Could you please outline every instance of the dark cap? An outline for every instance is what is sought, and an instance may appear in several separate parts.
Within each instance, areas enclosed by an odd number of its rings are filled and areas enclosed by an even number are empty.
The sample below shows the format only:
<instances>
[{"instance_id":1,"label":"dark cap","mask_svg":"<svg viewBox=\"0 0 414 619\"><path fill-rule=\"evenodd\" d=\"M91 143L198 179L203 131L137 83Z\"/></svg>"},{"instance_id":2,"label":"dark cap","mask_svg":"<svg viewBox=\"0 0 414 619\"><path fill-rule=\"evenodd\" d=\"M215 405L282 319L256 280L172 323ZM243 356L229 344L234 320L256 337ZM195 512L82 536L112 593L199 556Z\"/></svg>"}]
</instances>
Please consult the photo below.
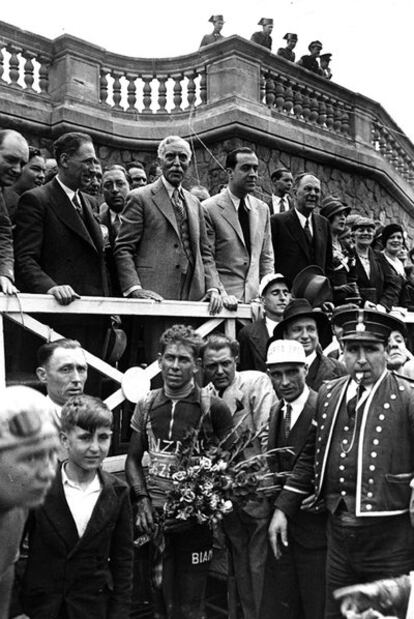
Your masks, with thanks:
<instances>
[{"instance_id":1,"label":"dark cap","mask_svg":"<svg viewBox=\"0 0 414 619\"><path fill-rule=\"evenodd\" d=\"M406 326L401 320L384 312L380 312L375 310L359 309L347 309L345 305L343 310L338 309L334 319L335 324L343 329L343 334L340 338L344 341L369 341L373 342L386 343L392 330L399 331L405 338L406 334Z\"/></svg>"},{"instance_id":2,"label":"dark cap","mask_svg":"<svg viewBox=\"0 0 414 619\"><path fill-rule=\"evenodd\" d=\"M381 236L381 239L384 246L385 246L388 240L393 234L397 233L401 233L404 238L404 232L402 226L396 223L391 223L383 228Z\"/></svg>"},{"instance_id":3,"label":"dark cap","mask_svg":"<svg viewBox=\"0 0 414 619\"><path fill-rule=\"evenodd\" d=\"M352 230L363 227L369 227L373 228L374 231L376 227L376 226L374 221L370 218L365 216L361 216L357 218L356 218L354 222L352 224Z\"/></svg>"},{"instance_id":4,"label":"dark cap","mask_svg":"<svg viewBox=\"0 0 414 619\"><path fill-rule=\"evenodd\" d=\"M258 25L264 26L269 24L273 25L273 19L271 18L261 18L259 22L258 21Z\"/></svg>"},{"instance_id":5,"label":"dark cap","mask_svg":"<svg viewBox=\"0 0 414 619\"><path fill-rule=\"evenodd\" d=\"M297 41L298 39L298 38L297 34L293 33L286 33L283 39L288 40L288 39L292 39Z\"/></svg>"},{"instance_id":6,"label":"dark cap","mask_svg":"<svg viewBox=\"0 0 414 619\"><path fill-rule=\"evenodd\" d=\"M321 54L319 57L320 60L325 60L330 61L332 56L332 53L324 53L326 54Z\"/></svg>"},{"instance_id":7,"label":"dark cap","mask_svg":"<svg viewBox=\"0 0 414 619\"><path fill-rule=\"evenodd\" d=\"M329 319L322 311L314 310L308 300L303 298L296 298L289 303L285 309L283 315L283 320L276 325L272 339L283 339L285 331L290 324L297 319L309 317L314 319L316 322L320 343L322 348L326 348L332 340L332 332Z\"/></svg>"},{"instance_id":8,"label":"dark cap","mask_svg":"<svg viewBox=\"0 0 414 619\"><path fill-rule=\"evenodd\" d=\"M212 23L216 22L217 21L224 21L223 15L212 15L209 19L208 21Z\"/></svg>"},{"instance_id":9,"label":"dark cap","mask_svg":"<svg viewBox=\"0 0 414 619\"><path fill-rule=\"evenodd\" d=\"M340 212L344 212L346 216L350 213L351 209L348 205L343 202L338 198L332 195L329 195L323 199L321 203L320 214L328 219L332 218Z\"/></svg>"},{"instance_id":10,"label":"dark cap","mask_svg":"<svg viewBox=\"0 0 414 619\"><path fill-rule=\"evenodd\" d=\"M321 49L323 48L323 47L322 43L318 40L314 40L316 41L313 41L309 44L308 49L310 51L312 47L317 46Z\"/></svg>"},{"instance_id":11,"label":"dark cap","mask_svg":"<svg viewBox=\"0 0 414 619\"><path fill-rule=\"evenodd\" d=\"M293 297L297 299L306 299L312 306L312 308L319 307L324 303L328 302L332 302L332 289L329 280L321 268L316 265L310 265L298 273L293 281L292 290Z\"/></svg>"}]
</instances>

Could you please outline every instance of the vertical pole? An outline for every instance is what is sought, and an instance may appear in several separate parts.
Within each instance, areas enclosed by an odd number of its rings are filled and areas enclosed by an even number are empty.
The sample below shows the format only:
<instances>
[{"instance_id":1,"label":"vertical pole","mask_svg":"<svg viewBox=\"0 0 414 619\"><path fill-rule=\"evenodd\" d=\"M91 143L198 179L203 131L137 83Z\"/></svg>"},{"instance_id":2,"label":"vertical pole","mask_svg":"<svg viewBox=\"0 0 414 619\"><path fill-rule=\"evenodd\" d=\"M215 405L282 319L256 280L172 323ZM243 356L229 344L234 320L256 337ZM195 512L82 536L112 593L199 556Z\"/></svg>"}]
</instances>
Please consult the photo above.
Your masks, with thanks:
<instances>
[{"instance_id":1,"label":"vertical pole","mask_svg":"<svg viewBox=\"0 0 414 619\"><path fill-rule=\"evenodd\" d=\"M0 314L0 388L6 386L6 380L5 359L4 336L4 325L3 314Z\"/></svg>"},{"instance_id":2,"label":"vertical pole","mask_svg":"<svg viewBox=\"0 0 414 619\"><path fill-rule=\"evenodd\" d=\"M234 318L229 318L225 320L224 330L226 335L234 340L236 336L236 319Z\"/></svg>"}]
</instances>

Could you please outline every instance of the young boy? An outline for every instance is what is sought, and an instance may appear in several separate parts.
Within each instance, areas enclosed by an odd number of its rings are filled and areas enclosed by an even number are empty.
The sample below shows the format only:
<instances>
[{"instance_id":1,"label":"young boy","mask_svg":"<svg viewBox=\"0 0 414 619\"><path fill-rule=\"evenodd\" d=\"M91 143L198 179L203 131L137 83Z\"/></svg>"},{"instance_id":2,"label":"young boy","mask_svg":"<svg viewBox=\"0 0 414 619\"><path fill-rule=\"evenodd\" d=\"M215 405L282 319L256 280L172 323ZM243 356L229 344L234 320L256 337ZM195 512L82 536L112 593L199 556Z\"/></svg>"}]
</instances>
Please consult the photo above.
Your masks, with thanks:
<instances>
[{"instance_id":1,"label":"young boy","mask_svg":"<svg viewBox=\"0 0 414 619\"><path fill-rule=\"evenodd\" d=\"M81 619L119 619L129 616L133 551L132 520L128 486L116 477L101 470L101 465L109 450L111 439L112 413L102 401L95 397L80 395L69 399L62 409L61 424L61 441L67 452L68 458L60 467L43 506L32 513L28 520L29 542L29 556L24 582L24 600L26 613L33 619Z\"/></svg>"}]
</instances>

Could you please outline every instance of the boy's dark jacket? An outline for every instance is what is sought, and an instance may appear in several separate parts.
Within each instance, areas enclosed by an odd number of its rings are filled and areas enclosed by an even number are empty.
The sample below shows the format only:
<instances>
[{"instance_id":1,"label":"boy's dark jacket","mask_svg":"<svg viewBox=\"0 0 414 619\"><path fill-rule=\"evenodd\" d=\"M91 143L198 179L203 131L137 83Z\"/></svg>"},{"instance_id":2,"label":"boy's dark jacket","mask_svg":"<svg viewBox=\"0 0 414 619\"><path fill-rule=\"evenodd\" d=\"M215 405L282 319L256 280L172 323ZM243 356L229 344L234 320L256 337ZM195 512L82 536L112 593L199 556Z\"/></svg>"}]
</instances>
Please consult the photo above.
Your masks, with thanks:
<instances>
[{"instance_id":1,"label":"boy's dark jacket","mask_svg":"<svg viewBox=\"0 0 414 619\"><path fill-rule=\"evenodd\" d=\"M33 619L57 619L63 611L68 619L121 619L128 616L131 596L133 551L132 536L132 518L128 487L124 482L105 472L99 471L102 486L102 490L83 536L79 538L74 520L66 501L62 483L61 467L43 505L31 513L28 523L29 541L29 555L24 584L24 605L26 613Z\"/></svg>"}]
</instances>

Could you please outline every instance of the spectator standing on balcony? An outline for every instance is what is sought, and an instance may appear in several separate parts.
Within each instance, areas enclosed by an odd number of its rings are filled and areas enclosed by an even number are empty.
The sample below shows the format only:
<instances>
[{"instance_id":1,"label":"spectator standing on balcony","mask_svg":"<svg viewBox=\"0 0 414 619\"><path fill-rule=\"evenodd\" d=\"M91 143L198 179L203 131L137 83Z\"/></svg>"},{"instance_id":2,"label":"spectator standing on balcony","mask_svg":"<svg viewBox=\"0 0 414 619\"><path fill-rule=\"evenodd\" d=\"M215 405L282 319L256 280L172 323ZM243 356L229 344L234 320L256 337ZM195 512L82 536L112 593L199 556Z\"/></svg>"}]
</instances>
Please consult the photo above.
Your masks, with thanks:
<instances>
[{"instance_id":1,"label":"spectator standing on balcony","mask_svg":"<svg viewBox=\"0 0 414 619\"><path fill-rule=\"evenodd\" d=\"M262 25L262 31L258 31L253 33L250 40L254 42L271 50L272 46L272 42L271 33L273 29L273 18L261 18L257 25Z\"/></svg>"},{"instance_id":2,"label":"spectator standing on balcony","mask_svg":"<svg viewBox=\"0 0 414 619\"><path fill-rule=\"evenodd\" d=\"M320 63L320 67L321 75L327 79L330 80L332 79L332 72L329 65L330 61L331 61L332 55L331 53L326 53L321 55L320 55L319 59Z\"/></svg>"},{"instance_id":3,"label":"spectator standing on balcony","mask_svg":"<svg viewBox=\"0 0 414 619\"><path fill-rule=\"evenodd\" d=\"M122 216L120 230L116 240L114 253L122 292L128 298L160 300L166 299L199 301L210 298L210 312L215 313L221 309L220 283L208 239L201 205L198 200L182 187L182 182L191 160L191 151L189 143L177 136L169 136L160 143L158 153L163 175L154 183L130 192ZM145 328L144 341L148 361L156 358L158 340L163 330L172 323L158 318L153 321L151 333Z\"/></svg>"},{"instance_id":4,"label":"spectator standing on balcony","mask_svg":"<svg viewBox=\"0 0 414 619\"><path fill-rule=\"evenodd\" d=\"M131 190L147 185L147 176L143 165L138 161L133 161L128 163L126 167L130 180L130 186Z\"/></svg>"},{"instance_id":5,"label":"spectator standing on balcony","mask_svg":"<svg viewBox=\"0 0 414 619\"><path fill-rule=\"evenodd\" d=\"M200 44L200 48L217 42L225 38L221 33L221 31L225 22L224 21L223 15L212 15L208 21L213 24L213 32L210 34L204 35L202 40Z\"/></svg>"},{"instance_id":6,"label":"spectator standing on balcony","mask_svg":"<svg viewBox=\"0 0 414 619\"><path fill-rule=\"evenodd\" d=\"M45 161L39 149L29 146L29 160L23 167L20 175L16 181L11 186L5 187L3 194L10 218L14 223L15 213L19 199L24 192L44 184L45 180Z\"/></svg>"},{"instance_id":7,"label":"spectator standing on balcony","mask_svg":"<svg viewBox=\"0 0 414 619\"><path fill-rule=\"evenodd\" d=\"M268 339L272 337L275 326L283 319L283 313L291 299L291 294L287 282L283 275L279 273L265 275L260 282L259 293L263 303L264 316L241 329L238 334L238 340L240 345L239 366L240 370L257 370L262 372L266 372L266 354Z\"/></svg>"},{"instance_id":8,"label":"spectator standing on balcony","mask_svg":"<svg viewBox=\"0 0 414 619\"><path fill-rule=\"evenodd\" d=\"M249 303L258 295L260 279L268 273L273 273L273 253L270 232L270 221L269 210L266 204L251 195L256 186L258 174L258 158L250 148L243 147L233 150L227 155L226 166L228 177L228 186L224 191L203 202L208 235L215 263L220 279L220 285L224 307L234 310L239 302Z\"/></svg>"},{"instance_id":9,"label":"spectator standing on balcony","mask_svg":"<svg viewBox=\"0 0 414 619\"><path fill-rule=\"evenodd\" d=\"M293 208L293 201L290 195L293 183L293 177L289 170L285 168L277 168L271 175L271 179L273 187L273 191L269 205L271 215L287 211Z\"/></svg>"},{"instance_id":10,"label":"spectator standing on balcony","mask_svg":"<svg viewBox=\"0 0 414 619\"><path fill-rule=\"evenodd\" d=\"M211 395L208 389L200 389L195 381L200 361L200 353L203 342L190 326L175 325L161 335L159 363L163 382L162 388L150 391L146 397L138 401L131 423L132 432L126 464L126 473L137 507L137 526L141 533L154 534L155 513L163 509L167 494L172 485L171 475L177 462L176 455L180 443L190 430L197 429L197 437L207 444L215 443L230 437L233 424L230 410L220 399ZM165 547L161 550L162 568L162 586L154 589L155 616L161 618L197 619L203 617L208 569L212 555L212 532L206 524L179 523L173 519L165 529ZM145 475L142 460L145 450L150 454L149 474Z\"/></svg>"},{"instance_id":11,"label":"spectator standing on balcony","mask_svg":"<svg viewBox=\"0 0 414 619\"><path fill-rule=\"evenodd\" d=\"M23 167L27 164L29 155L29 147L24 137L19 133L13 130L2 130L0 133L0 292L7 294L14 294L17 290L14 284L14 264L13 247L12 226L5 201L4 196L4 189L14 184L21 174Z\"/></svg>"},{"instance_id":12,"label":"spectator standing on balcony","mask_svg":"<svg viewBox=\"0 0 414 619\"><path fill-rule=\"evenodd\" d=\"M275 257L275 271L282 273L291 285L296 275L306 267L312 265L320 266L328 278L332 280L332 243L328 220L314 212L319 203L321 188L319 179L310 173L304 173L295 177L293 187L294 201L295 207L287 212L274 215L271 218L272 239Z\"/></svg>"},{"instance_id":13,"label":"spectator standing on balcony","mask_svg":"<svg viewBox=\"0 0 414 619\"><path fill-rule=\"evenodd\" d=\"M283 58L291 62L295 62L296 55L293 51L297 44L298 38L297 34L293 33L288 33L283 37L287 42L286 47L278 49L277 54Z\"/></svg>"},{"instance_id":14,"label":"spectator standing on balcony","mask_svg":"<svg viewBox=\"0 0 414 619\"><path fill-rule=\"evenodd\" d=\"M243 454L246 459L264 452L267 448L269 423L277 409L277 400L267 373L252 371L236 372L239 348L237 341L223 335L216 334L209 337L203 347L201 356L204 375L212 394L221 398L231 411L234 426L242 431L246 429L257 435L254 443ZM260 611L263 595L265 570L268 546L267 531L270 509L269 501L263 496L258 495L257 499L249 501L243 508L235 507L232 512L224 517L223 526L229 545L236 584L238 603L230 597L229 615L234 616L240 603L243 619L261 619Z\"/></svg>"},{"instance_id":15,"label":"spectator standing on balcony","mask_svg":"<svg viewBox=\"0 0 414 619\"><path fill-rule=\"evenodd\" d=\"M320 41L316 40L311 42L308 47L310 54L302 56L297 63L304 68L315 73L320 74L320 66L317 59L319 56L323 46Z\"/></svg>"},{"instance_id":16,"label":"spectator standing on balcony","mask_svg":"<svg viewBox=\"0 0 414 619\"><path fill-rule=\"evenodd\" d=\"M94 217L88 196L79 190L91 179L96 161L95 149L89 135L74 132L64 134L55 142L54 149L59 171L56 177L47 184L24 193L20 199L16 215L16 230L15 243L16 267L21 289L26 292L52 295L58 303L65 306L84 295L97 296L108 296L109 289L105 260L103 238L100 226ZM46 322L57 330L63 329L63 335L77 339L90 352L101 355L107 322L106 318L87 316L49 315Z\"/></svg>"}]
</instances>

